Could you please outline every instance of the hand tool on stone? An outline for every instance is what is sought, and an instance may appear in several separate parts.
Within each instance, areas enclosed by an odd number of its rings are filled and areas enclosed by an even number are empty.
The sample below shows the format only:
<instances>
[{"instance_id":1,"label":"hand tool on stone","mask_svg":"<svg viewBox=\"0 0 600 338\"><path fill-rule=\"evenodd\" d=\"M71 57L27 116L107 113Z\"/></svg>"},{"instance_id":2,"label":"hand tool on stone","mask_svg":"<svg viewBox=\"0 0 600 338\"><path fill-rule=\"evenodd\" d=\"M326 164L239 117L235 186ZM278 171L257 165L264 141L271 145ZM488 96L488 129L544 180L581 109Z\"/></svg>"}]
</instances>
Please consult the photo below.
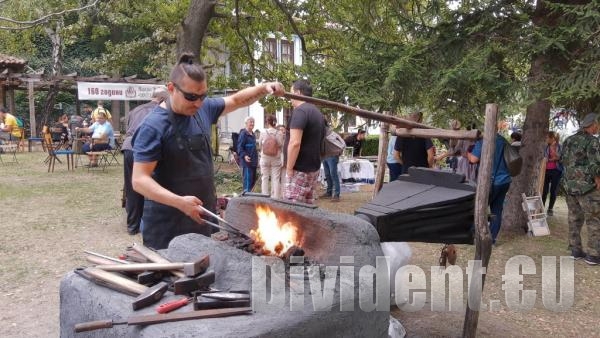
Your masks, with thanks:
<instances>
[{"instance_id":1,"label":"hand tool on stone","mask_svg":"<svg viewBox=\"0 0 600 338\"><path fill-rule=\"evenodd\" d=\"M84 272L93 277L121 288L138 295L132 303L133 310L137 310L155 303L162 298L168 287L167 283L161 282L151 287L148 287L112 273L93 267L84 268Z\"/></svg>"},{"instance_id":2,"label":"hand tool on stone","mask_svg":"<svg viewBox=\"0 0 600 338\"><path fill-rule=\"evenodd\" d=\"M147 315L131 316L125 321L103 320L89 322L76 324L74 328L75 332L82 332L95 330L105 328L111 328L115 325L147 325L161 323L195 319L224 317L237 315L248 314L252 313L252 308L248 307L242 307L240 308L219 309L211 310L207 310L193 311L181 313L174 313Z\"/></svg>"},{"instance_id":3,"label":"hand tool on stone","mask_svg":"<svg viewBox=\"0 0 600 338\"><path fill-rule=\"evenodd\" d=\"M149 261L157 263L172 263L168 260L155 251L149 248L139 244L133 242L131 249L149 260ZM176 270L169 270L172 274L178 277L187 277L182 271Z\"/></svg>"},{"instance_id":4,"label":"hand tool on stone","mask_svg":"<svg viewBox=\"0 0 600 338\"><path fill-rule=\"evenodd\" d=\"M146 271L139 273L132 271L123 271L128 277L132 277L137 279L138 283L146 285L147 284L155 284L163 279L164 275L161 271ZM89 254L86 256L86 260L94 264L99 265L109 265L114 263L125 264L131 264L131 262L119 259L113 259L107 256L96 254L87 251L83 251Z\"/></svg>"},{"instance_id":5,"label":"hand tool on stone","mask_svg":"<svg viewBox=\"0 0 600 338\"><path fill-rule=\"evenodd\" d=\"M128 261L140 263L146 263L152 261L148 259L148 258L137 252L130 247L127 247L126 251L121 255L120 254L119 258L128 260Z\"/></svg>"},{"instance_id":6,"label":"hand tool on stone","mask_svg":"<svg viewBox=\"0 0 600 338\"><path fill-rule=\"evenodd\" d=\"M214 271L210 274L205 273L202 275L192 278L185 275L182 271L176 270L170 270L169 272L180 278L173 283L172 284L173 288L171 290L176 294L180 294L185 295L200 288L206 288L215 281L214 276ZM157 252L149 248L134 242L130 248L144 257L153 262L160 263L170 263L170 261L162 256ZM210 261L208 255L206 265L208 269Z\"/></svg>"},{"instance_id":7,"label":"hand tool on stone","mask_svg":"<svg viewBox=\"0 0 600 338\"><path fill-rule=\"evenodd\" d=\"M231 232L241 236L244 237L248 238L248 236L244 234L239 230L227 221L218 215L214 213L200 205L199 207L206 213L231 228L231 230L226 230L219 226L217 227L219 228L229 232Z\"/></svg>"},{"instance_id":8,"label":"hand tool on stone","mask_svg":"<svg viewBox=\"0 0 600 338\"><path fill-rule=\"evenodd\" d=\"M122 293L135 297L139 295L137 292L133 292L120 286L101 279L95 278L90 275L85 271L86 267L79 267L74 270L74 273L96 284L113 290Z\"/></svg>"},{"instance_id":9,"label":"hand tool on stone","mask_svg":"<svg viewBox=\"0 0 600 338\"><path fill-rule=\"evenodd\" d=\"M194 303L194 310L220 309L229 308L243 307L247 307L251 306L250 299L246 299L226 301L208 298L201 296L196 296Z\"/></svg>"},{"instance_id":10,"label":"hand tool on stone","mask_svg":"<svg viewBox=\"0 0 600 338\"><path fill-rule=\"evenodd\" d=\"M202 289L206 289L215 282L215 275L214 271L208 271L200 276L194 277L183 277L179 279L173 283L174 288L173 293L179 295L186 295L192 292Z\"/></svg>"},{"instance_id":11,"label":"hand tool on stone","mask_svg":"<svg viewBox=\"0 0 600 338\"><path fill-rule=\"evenodd\" d=\"M170 312L182 307L186 305L192 301L193 300L192 296L187 298L183 298L178 300L168 302L161 304L158 306L156 308L157 313L161 313L161 314Z\"/></svg>"},{"instance_id":12,"label":"hand tool on stone","mask_svg":"<svg viewBox=\"0 0 600 338\"><path fill-rule=\"evenodd\" d=\"M248 293L230 292L208 292L206 293L202 293L203 298L204 297L211 298L225 301L242 300L246 300L250 299L250 295Z\"/></svg>"},{"instance_id":13,"label":"hand tool on stone","mask_svg":"<svg viewBox=\"0 0 600 338\"><path fill-rule=\"evenodd\" d=\"M106 260L111 261L115 263L129 264L131 262L121 259L111 257L87 250L84 250L83 252L89 255L105 259Z\"/></svg>"},{"instance_id":14,"label":"hand tool on stone","mask_svg":"<svg viewBox=\"0 0 600 338\"><path fill-rule=\"evenodd\" d=\"M209 267L209 256L205 255L193 262L163 263L141 263L121 264L99 265L96 268L107 271L142 271L151 270L155 271L166 270L174 270L178 269L183 271L186 276L192 277L202 273Z\"/></svg>"}]
</instances>

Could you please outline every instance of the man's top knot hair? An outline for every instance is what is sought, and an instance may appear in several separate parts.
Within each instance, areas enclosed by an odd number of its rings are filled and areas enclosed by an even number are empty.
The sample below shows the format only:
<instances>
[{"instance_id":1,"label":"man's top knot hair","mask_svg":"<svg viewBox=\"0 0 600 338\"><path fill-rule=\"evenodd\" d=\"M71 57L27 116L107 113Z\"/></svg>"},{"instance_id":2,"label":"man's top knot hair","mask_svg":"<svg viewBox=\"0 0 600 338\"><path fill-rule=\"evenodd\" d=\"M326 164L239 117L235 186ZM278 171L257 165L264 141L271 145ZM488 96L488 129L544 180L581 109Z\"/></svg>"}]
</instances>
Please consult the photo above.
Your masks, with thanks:
<instances>
[{"instance_id":1,"label":"man's top knot hair","mask_svg":"<svg viewBox=\"0 0 600 338\"><path fill-rule=\"evenodd\" d=\"M205 81L206 77L203 68L199 63L195 62L196 58L195 54L189 53L183 53L179 58L178 62L173 69L170 75L170 81L174 83L179 84L183 77L187 76L193 80L200 82Z\"/></svg>"},{"instance_id":2,"label":"man's top knot hair","mask_svg":"<svg viewBox=\"0 0 600 338\"><path fill-rule=\"evenodd\" d=\"M185 53L180 56L178 64L187 64L191 65L194 64L194 55L190 53Z\"/></svg>"}]
</instances>

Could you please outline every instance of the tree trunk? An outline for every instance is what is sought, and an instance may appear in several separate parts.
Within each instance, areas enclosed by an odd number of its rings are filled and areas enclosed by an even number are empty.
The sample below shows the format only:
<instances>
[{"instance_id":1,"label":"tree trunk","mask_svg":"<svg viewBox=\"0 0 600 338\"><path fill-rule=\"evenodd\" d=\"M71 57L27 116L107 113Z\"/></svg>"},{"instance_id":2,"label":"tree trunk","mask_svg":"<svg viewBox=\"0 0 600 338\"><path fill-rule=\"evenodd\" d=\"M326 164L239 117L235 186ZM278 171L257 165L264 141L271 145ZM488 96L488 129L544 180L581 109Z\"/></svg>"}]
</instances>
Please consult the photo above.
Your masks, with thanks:
<instances>
[{"instance_id":1,"label":"tree trunk","mask_svg":"<svg viewBox=\"0 0 600 338\"><path fill-rule=\"evenodd\" d=\"M506 200L507 204L503 210L502 223L502 231L514 234L523 234L527 229L527 219L521 205L522 200L521 193L531 196L537 195L537 184L541 161L544 156L544 151L546 136L549 129L549 118L551 103L548 99L549 93L537 91L538 85L546 79L548 69L564 69L566 61L559 56L547 51L533 56L529 76L530 89L532 89L533 101L527 108L525 122L523 128L522 146L519 152L523 159L523 167L520 175L513 178ZM560 13L549 11L544 2L540 0L537 4L531 20L535 26L544 26L548 28L556 26L556 20Z\"/></svg>"},{"instance_id":2,"label":"tree trunk","mask_svg":"<svg viewBox=\"0 0 600 338\"><path fill-rule=\"evenodd\" d=\"M64 25L62 17L56 21L56 25L53 29L49 27L45 27L45 31L52 43L52 62L53 60L51 75L53 77L62 74L63 58L63 54L62 29ZM48 120L54 109L56 99L59 89L57 84L53 82L50 86L47 94L46 99L42 113L43 114L42 121L43 124L49 124Z\"/></svg>"},{"instance_id":3,"label":"tree trunk","mask_svg":"<svg viewBox=\"0 0 600 338\"><path fill-rule=\"evenodd\" d=\"M187 15L181 25L177 38L177 54L178 58L182 53L191 53L197 56L198 61L201 62L201 50L203 39L208 28L211 18L215 16L215 7L218 1L212 0L191 0Z\"/></svg>"}]
</instances>

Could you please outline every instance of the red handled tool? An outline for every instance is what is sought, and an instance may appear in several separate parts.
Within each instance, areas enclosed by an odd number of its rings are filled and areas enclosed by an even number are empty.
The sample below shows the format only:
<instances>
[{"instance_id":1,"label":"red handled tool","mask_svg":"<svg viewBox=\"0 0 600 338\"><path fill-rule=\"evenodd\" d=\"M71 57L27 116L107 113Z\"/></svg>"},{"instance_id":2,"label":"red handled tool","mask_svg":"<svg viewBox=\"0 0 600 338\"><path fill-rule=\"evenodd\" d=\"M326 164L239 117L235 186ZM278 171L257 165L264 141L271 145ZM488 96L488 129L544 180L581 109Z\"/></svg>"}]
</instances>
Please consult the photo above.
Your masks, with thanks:
<instances>
[{"instance_id":1,"label":"red handled tool","mask_svg":"<svg viewBox=\"0 0 600 338\"><path fill-rule=\"evenodd\" d=\"M184 298L178 300L165 303L162 304L156 307L156 311L161 314L167 313L177 309L186 305L193 299L191 298Z\"/></svg>"}]
</instances>

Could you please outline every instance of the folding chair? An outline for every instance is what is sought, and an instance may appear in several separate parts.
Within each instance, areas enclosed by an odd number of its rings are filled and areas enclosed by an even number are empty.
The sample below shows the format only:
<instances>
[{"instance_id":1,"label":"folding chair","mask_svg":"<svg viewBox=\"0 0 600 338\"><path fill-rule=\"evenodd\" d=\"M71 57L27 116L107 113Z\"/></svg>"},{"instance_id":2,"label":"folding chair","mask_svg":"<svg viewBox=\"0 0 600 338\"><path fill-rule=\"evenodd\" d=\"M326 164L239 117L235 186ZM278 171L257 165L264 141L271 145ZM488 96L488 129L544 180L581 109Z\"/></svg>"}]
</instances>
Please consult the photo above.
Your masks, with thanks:
<instances>
[{"instance_id":1,"label":"folding chair","mask_svg":"<svg viewBox=\"0 0 600 338\"><path fill-rule=\"evenodd\" d=\"M52 135L47 131L43 136L44 141L46 149L48 153L47 161L48 163L48 172L54 172L55 162L58 161L59 163L63 163L56 157L59 155L65 155L66 157L68 170L74 170L75 165L74 160L74 151L69 149L55 149L55 145L52 139Z\"/></svg>"},{"instance_id":2,"label":"folding chair","mask_svg":"<svg viewBox=\"0 0 600 338\"><path fill-rule=\"evenodd\" d=\"M18 160L16 156L16 153L18 149L18 144L14 143L6 143L8 144L4 144L0 145L0 164L18 163ZM8 155L9 160L8 161L4 159L3 159L2 155Z\"/></svg>"},{"instance_id":3,"label":"folding chair","mask_svg":"<svg viewBox=\"0 0 600 338\"><path fill-rule=\"evenodd\" d=\"M16 154L19 149L21 141L23 138L23 130L21 127L21 138L15 138L11 135L10 139L3 144L0 145L0 164L18 163L18 158L17 160ZM7 155L11 161L7 161L2 158L2 154Z\"/></svg>"}]
</instances>

